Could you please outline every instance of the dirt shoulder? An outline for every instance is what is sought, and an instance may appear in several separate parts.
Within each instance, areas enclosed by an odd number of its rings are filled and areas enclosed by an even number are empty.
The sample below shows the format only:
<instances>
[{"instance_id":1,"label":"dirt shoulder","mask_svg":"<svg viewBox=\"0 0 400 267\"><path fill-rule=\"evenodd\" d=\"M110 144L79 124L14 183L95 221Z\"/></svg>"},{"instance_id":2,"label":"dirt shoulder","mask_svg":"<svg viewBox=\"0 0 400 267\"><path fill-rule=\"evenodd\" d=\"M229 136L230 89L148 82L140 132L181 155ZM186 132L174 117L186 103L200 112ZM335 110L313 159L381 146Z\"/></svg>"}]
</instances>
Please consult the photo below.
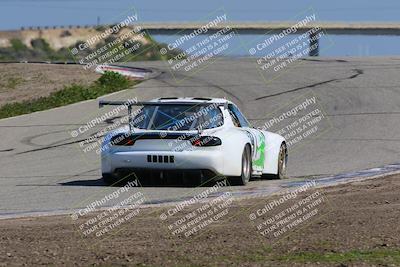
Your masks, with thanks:
<instances>
[{"instance_id":1,"label":"dirt shoulder","mask_svg":"<svg viewBox=\"0 0 400 267\"><path fill-rule=\"evenodd\" d=\"M186 237L184 232L172 234L170 226L202 206L197 204L181 211L172 218L160 219L160 215L167 213L169 208L143 208L135 217L101 238L94 236L84 237L78 228L85 219L72 220L70 216L61 216L0 220L0 266L21 265L72 265L86 266L90 265L115 266L290 266L400 266L400 226L398 222L400 213L400 175L393 176L327 188L311 188L286 201L281 202L282 196L266 197L232 202L226 215L206 226L199 232ZM296 219L286 221L286 231L282 231L284 223L276 224L266 221L273 219L280 220L284 218L283 212L289 210L293 213L302 213L303 221L295 225ZM267 234L263 225L276 225L280 226ZM270 203L280 203L271 209ZM256 214L256 218L250 219L252 214ZM311 216L311 211L318 211Z\"/></svg>"},{"instance_id":2,"label":"dirt shoulder","mask_svg":"<svg viewBox=\"0 0 400 267\"><path fill-rule=\"evenodd\" d=\"M9 103L16 102L47 96L52 92L59 90L74 83L77 84L87 85L99 78L100 74L96 73L92 70L83 70L82 66L76 65L41 64L28 63L11 63L7 64L0 64L0 106Z\"/></svg>"}]
</instances>

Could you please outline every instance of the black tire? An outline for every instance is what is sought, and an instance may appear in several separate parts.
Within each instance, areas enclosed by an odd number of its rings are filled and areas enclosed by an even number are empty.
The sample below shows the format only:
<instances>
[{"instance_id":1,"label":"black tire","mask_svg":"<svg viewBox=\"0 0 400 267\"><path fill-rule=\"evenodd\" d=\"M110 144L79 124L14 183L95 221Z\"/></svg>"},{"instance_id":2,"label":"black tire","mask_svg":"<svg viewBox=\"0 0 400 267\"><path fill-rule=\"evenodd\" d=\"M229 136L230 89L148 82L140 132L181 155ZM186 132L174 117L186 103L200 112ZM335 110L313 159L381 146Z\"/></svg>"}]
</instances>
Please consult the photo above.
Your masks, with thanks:
<instances>
[{"instance_id":1,"label":"black tire","mask_svg":"<svg viewBox=\"0 0 400 267\"><path fill-rule=\"evenodd\" d=\"M286 176L286 172L287 154L287 148L285 143L282 143L280 147L280 149L278 159L278 172L275 176L276 179L284 179Z\"/></svg>"},{"instance_id":2,"label":"black tire","mask_svg":"<svg viewBox=\"0 0 400 267\"><path fill-rule=\"evenodd\" d=\"M242 154L241 175L236 177L229 177L228 180L230 185L246 185L249 181L251 177L252 171L252 165L251 150L249 145L246 145L244 149Z\"/></svg>"}]
</instances>

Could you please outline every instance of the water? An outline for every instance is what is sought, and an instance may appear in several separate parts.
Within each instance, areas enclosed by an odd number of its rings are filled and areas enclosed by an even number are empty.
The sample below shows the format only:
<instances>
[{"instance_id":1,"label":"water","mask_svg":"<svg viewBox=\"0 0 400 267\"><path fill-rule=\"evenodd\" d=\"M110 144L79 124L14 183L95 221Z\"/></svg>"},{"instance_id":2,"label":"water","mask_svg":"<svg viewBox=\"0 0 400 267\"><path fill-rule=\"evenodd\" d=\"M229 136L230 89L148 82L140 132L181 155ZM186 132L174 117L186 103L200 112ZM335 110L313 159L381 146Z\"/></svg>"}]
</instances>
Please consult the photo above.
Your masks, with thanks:
<instances>
[{"instance_id":1,"label":"water","mask_svg":"<svg viewBox=\"0 0 400 267\"><path fill-rule=\"evenodd\" d=\"M95 25L99 21L103 23L112 23L119 22L121 17L130 9L135 8L141 22L171 22L204 21L211 13L223 9L230 21L292 21L301 13L308 9L312 8L319 21L326 21L355 22L359 21L376 22L395 22L400 20L400 1L392 0L368 2L364 0L339 0L335 1L301 0L264 1L260 0L243 2L244 1L218 0L207 0L191 2L181 0L161 1L134 1L122 0L118 1L80 0L1 0L0 5L0 30L20 29L20 27L39 26L68 25ZM400 37L392 36L330 36L321 38L321 56L366 56L399 55ZM224 54L232 56L240 56L249 55L245 47L241 47L243 43L250 44L260 36L245 36L234 37L231 42L234 49ZM156 40L165 42L168 38L164 36L155 36Z\"/></svg>"}]
</instances>

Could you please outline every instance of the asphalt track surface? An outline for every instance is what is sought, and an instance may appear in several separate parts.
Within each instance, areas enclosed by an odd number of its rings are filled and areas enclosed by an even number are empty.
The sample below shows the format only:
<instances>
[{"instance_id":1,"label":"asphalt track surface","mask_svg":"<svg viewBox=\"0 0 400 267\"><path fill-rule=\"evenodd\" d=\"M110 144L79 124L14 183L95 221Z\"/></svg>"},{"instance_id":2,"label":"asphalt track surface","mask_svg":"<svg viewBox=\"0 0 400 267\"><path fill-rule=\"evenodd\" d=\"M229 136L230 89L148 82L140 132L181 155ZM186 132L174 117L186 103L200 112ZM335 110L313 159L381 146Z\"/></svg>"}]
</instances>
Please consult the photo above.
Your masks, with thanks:
<instances>
[{"instance_id":1,"label":"asphalt track surface","mask_svg":"<svg viewBox=\"0 0 400 267\"><path fill-rule=\"evenodd\" d=\"M165 62L134 62L130 66L151 68L160 74L132 88L101 99L121 100L136 97L140 100L148 100L156 97L173 96L226 97L237 104L253 124L261 125L275 113L287 109L304 97L317 96L319 107L324 110L324 126L315 134L308 137L290 149L288 172L289 180L256 180L243 187L227 187L223 189L240 193L260 190L267 194L286 185L301 181L310 176L323 177L362 170L399 162L400 140L400 58L321 58L300 60L278 75L272 72L261 74L255 63L255 58L219 59L205 68L188 75L183 72L172 73ZM99 156L93 152L84 153L78 143L107 124L98 125L86 133L73 138L70 133L106 111L98 109L98 99L51 110L0 120L0 215L20 215L31 212L48 212L66 210L83 207L93 199L99 198L117 189L104 186L101 177ZM191 188L175 186L155 186L139 188L150 204L178 200L200 192L205 188Z\"/></svg>"}]
</instances>

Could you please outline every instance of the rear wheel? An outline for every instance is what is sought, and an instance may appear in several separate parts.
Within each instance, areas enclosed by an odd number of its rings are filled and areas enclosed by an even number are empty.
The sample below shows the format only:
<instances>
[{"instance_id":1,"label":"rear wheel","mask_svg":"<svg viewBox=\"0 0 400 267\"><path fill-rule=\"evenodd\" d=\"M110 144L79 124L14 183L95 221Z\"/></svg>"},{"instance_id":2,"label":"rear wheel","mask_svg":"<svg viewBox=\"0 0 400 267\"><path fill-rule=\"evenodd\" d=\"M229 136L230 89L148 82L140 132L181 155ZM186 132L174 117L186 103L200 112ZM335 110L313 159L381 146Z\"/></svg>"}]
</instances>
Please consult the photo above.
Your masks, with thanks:
<instances>
[{"instance_id":1,"label":"rear wheel","mask_svg":"<svg viewBox=\"0 0 400 267\"><path fill-rule=\"evenodd\" d=\"M280 147L280 149L278 159L278 172L276 176L277 179L284 179L286 176L286 167L287 155L287 151L286 144L284 143L282 143Z\"/></svg>"},{"instance_id":2,"label":"rear wheel","mask_svg":"<svg viewBox=\"0 0 400 267\"><path fill-rule=\"evenodd\" d=\"M247 144L242 154L242 160L241 175L236 177L229 177L228 179L230 184L233 185L245 185L250 180L252 171L252 167L251 154L250 148Z\"/></svg>"}]
</instances>

